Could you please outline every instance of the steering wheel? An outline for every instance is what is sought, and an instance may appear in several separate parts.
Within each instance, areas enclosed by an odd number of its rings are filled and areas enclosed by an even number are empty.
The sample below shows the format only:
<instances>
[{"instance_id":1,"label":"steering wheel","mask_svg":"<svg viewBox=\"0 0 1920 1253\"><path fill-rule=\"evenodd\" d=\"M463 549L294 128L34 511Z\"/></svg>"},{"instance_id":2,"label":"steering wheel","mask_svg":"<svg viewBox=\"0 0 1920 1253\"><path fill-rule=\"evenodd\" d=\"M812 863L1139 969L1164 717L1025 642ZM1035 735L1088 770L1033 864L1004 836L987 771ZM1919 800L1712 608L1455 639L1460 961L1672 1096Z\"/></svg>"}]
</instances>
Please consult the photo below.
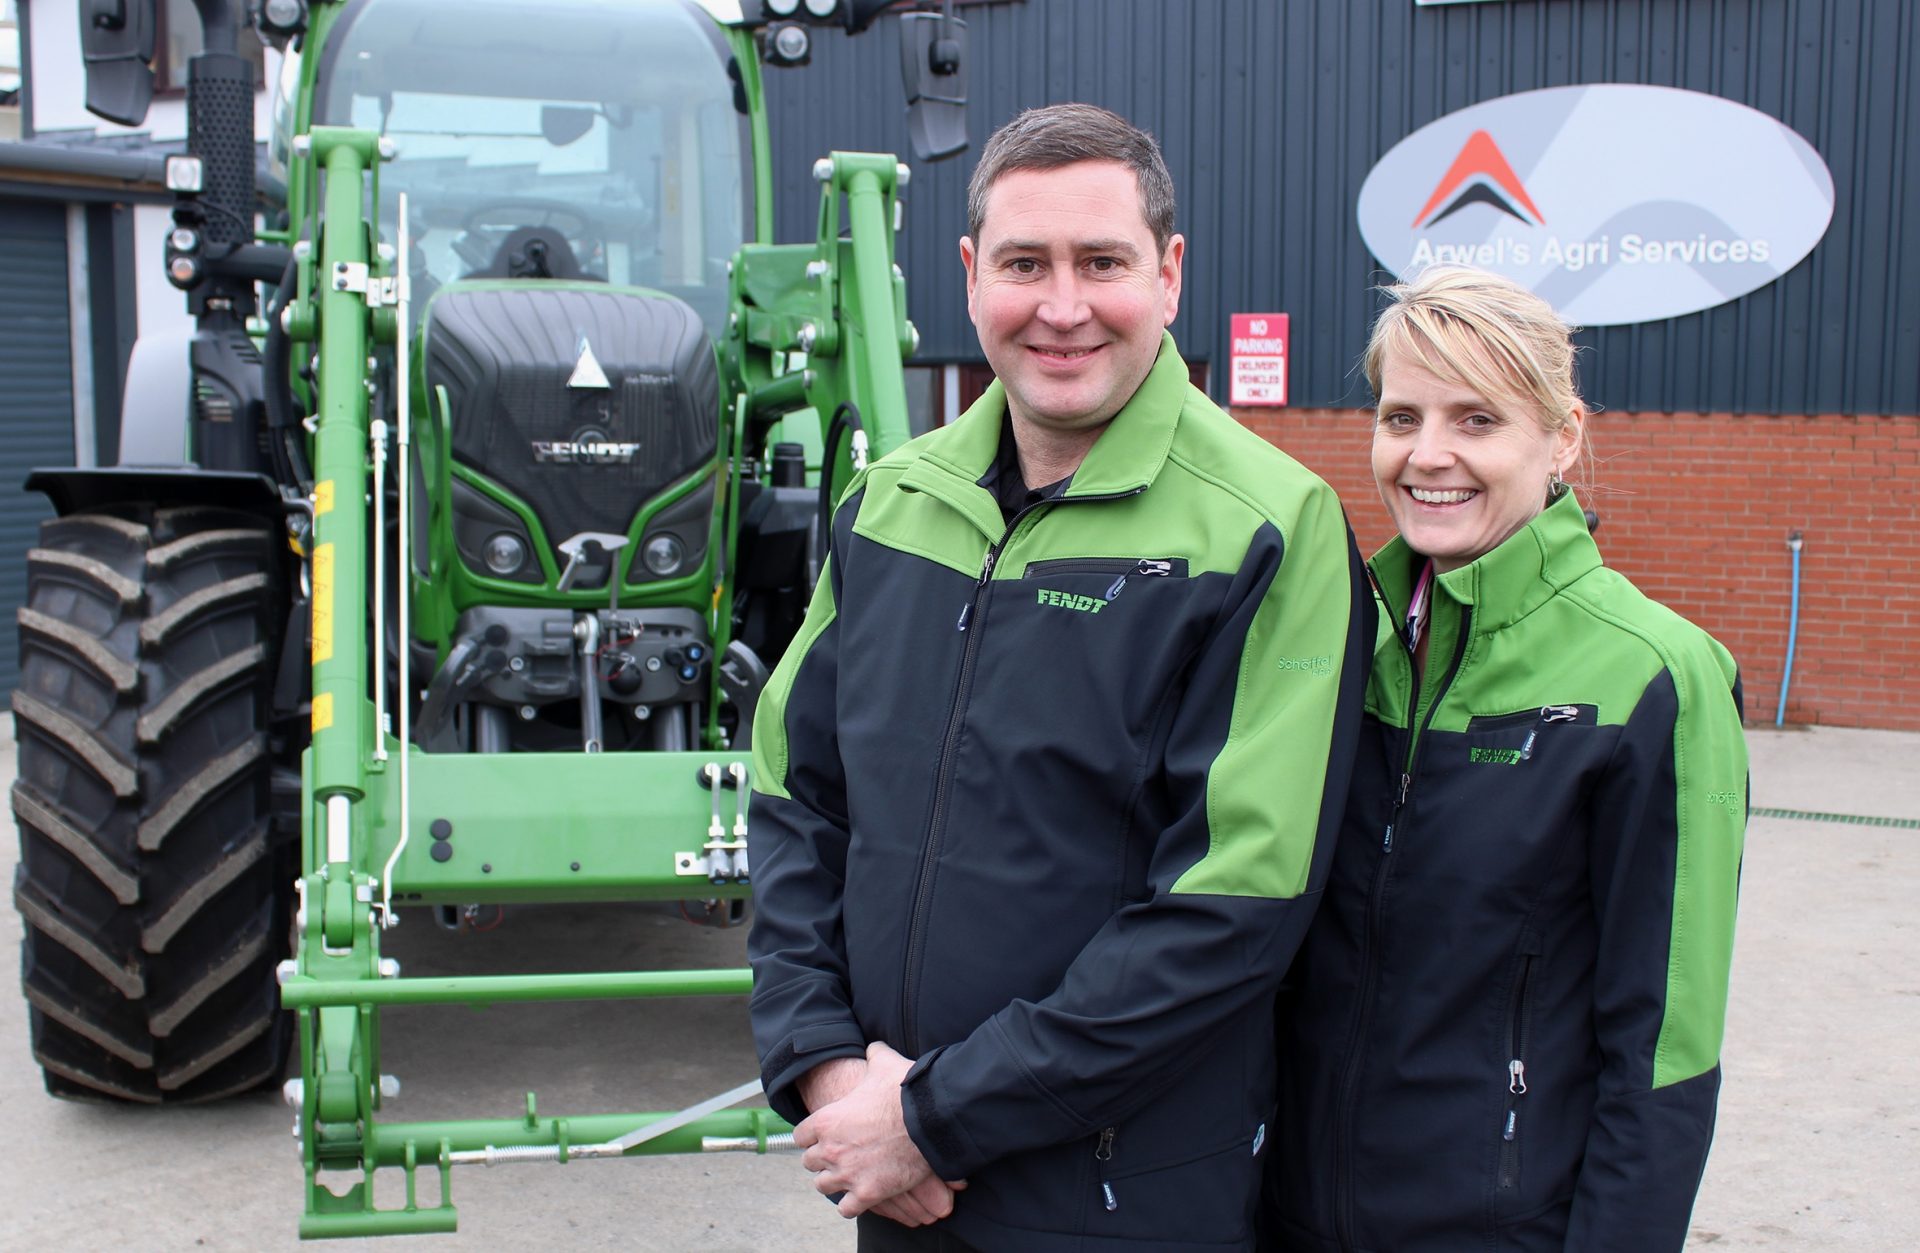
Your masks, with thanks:
<instances>
[{"instance_id":1,"label":"steering wheel","mask_svg":"<svg viewBox=\"0 0 1920 1253\"><path fill-rule=\"evenodd\" d=\"M518 195L488 201L473 207L462 221L461 234L450 243L453 251L473 269L483 269L491 263L502 241L515 230L522 227L545 227L556 231L569 241L581 263L585 264L599 238L598 224L592 216L572 203L556 199L529 195Z\"/></svg>"}]
</instances>

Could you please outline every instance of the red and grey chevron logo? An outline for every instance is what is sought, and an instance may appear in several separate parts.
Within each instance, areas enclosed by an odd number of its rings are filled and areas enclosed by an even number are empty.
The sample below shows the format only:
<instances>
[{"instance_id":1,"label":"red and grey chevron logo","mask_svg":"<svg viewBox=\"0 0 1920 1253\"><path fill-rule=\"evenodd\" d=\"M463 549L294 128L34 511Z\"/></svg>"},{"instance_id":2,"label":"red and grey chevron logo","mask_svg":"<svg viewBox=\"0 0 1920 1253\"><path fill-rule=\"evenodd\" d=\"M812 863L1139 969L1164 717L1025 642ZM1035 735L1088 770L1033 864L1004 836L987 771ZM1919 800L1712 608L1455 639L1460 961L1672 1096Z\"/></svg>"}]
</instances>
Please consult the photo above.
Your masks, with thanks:
<instances>
[{"instance_id":1,"label":"red and grey chevron logo","mask_svg":"<svg viewBox=\"0 0 1920 1253\"><path fill-rule=\"evenodd\" d=\"M1413 229L1432 226L1473 204L1487 204L1529 225L1543 225L1544 219L1492 136L1485 130L1476 130L1471 134L1413 222Z\"/></svg>"}]
</instances>

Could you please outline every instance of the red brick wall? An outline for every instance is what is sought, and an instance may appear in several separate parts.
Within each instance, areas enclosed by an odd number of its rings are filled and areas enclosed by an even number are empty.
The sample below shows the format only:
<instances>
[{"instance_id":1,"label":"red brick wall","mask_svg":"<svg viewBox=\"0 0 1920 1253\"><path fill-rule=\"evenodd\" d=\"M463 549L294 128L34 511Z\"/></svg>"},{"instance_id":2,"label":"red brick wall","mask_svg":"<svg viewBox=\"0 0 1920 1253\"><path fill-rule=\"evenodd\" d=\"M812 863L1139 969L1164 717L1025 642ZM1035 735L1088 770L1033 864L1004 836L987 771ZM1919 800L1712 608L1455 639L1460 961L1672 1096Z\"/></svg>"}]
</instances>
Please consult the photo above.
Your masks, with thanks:
<instances>
[{"instance_id":1,"label":"red brick wall","mask_svg":"<svg viewBox=\"0 0 1920 1253\"><path fill-rule=\"evenodd\" d=\"M1804 532L1800 626L1787 709L1788 722L1920 730L1920 417L1601 413L1592 421L1596 489L1581 495L1602 517L1596 539L1606 560L1646 592L1704 627L1729 648L1741 666L1749 720L1771 725L1776 713L1788 632L1791 578L1788 531ZM1348 410L1241 410L1240 420L1326 478L1344 499L1362 549L1369 553L1392 536L1369 471L1370 414Z\"/></svg>"}]
</instances>

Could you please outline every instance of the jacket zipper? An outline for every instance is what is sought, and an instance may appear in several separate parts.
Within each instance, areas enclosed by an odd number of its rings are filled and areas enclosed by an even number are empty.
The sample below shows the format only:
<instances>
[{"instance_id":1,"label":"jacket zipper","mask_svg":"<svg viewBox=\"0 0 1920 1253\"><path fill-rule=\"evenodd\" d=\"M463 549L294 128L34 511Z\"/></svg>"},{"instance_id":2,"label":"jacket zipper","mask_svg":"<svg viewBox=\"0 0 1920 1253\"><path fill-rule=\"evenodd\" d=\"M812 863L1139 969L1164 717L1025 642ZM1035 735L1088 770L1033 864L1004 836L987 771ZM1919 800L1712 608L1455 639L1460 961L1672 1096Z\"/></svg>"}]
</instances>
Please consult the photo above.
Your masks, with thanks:
<instances>
[{"instance_id":1,"label":"jacket zipper","mask_svg":"<svg viewBox=\"0 0 1920 1253\"><path fill-rule=\"evenodd\" d=\"M1113 1212L1118 1210L1117 1196L1109 1177L1113 1142L1117 1128L1110 1126L1103 1129L1099 1135L1095 1151L1096 1169L1098 1176L1102 1203L1106 1211Z\"/></svg>"},{"instance_id":2,"label":"jacket zipper","mask_svg":"<svg viewBox=\"0 0 1920 1253\"><path fill-rule=\"evenodd\" d=\"M1518 1187L1519 1145L1517 1137L1517 1116L1520 1099L1528 1092L1525 1073L1529 1017L1526 1011L1534 956L1526 953L1522 958L1516 981L1510 1019L1509 1040L1511 1055L1507 1065L1508 1094L1502 1128L1502 1141L1496 1188L1504 1192Z\"/></svg>"},{"instance_id":3,"label":"jacket zipper","mask_svg":"<svg viewBox=\"0 0 1920 1253\"><path fill-rule=\"evenodd\" d=\"M1186 577L1188 562L1185 558L1061 558L1028 562L1022 577L1030 578L1067 573L1100 573L1131 574L1135 573Z\"/></svg>"},{"instance_id":4,"label":"jacket zipper","mask_svg":"<svg viewBox=\"0 0 1920 1253\"><path fill-rule=\"evenodd\" d=\"M1595 712L1595 706L1566 704L1544 706L1503 715L1480 715L1469 718L1466 728L1468 733L1477 733L1560 722L1577 722Z\"/></svg>"},{"instance_id":5,"label":"jacket zipper","mask_svg":"<svg viewBox=\"0 0 1920 1253\"><path fill-rule=\"evenodd\" d=\"M1012 517L999 540L990 545L969 598L960 612L955 628L966 635L952 693L949 712L936 767L930 811L917 869L915 892L909 916L908 942L902 975L900 1039L906 1056L917 1058L922 1051L918 1034L917 1001L920 967L924 954L924 917L930 901L935 869L943 837L955 750L969 700L972 674L985 624L972 621L1002 550L1011 540L1028 513L1050 505L1120 499L1144 492L1144 486L1127 491L1077 497L1055 497L1029 503Z\"/></svg>"},{"instance_id":6,"label":"jacket zipper","mask_svg":"<svg viewBox=\"0 0 1920 1253\"><path fill-rule=\"evenodd\" d=\"M1170 577L1173 572L1173 561L1143 559L1131 570L1120 575L1107 589L1104 598L1110 602L1118 597L1124 589L1129 578L1143 576Z\"/></svg>"},{"instance_id":7,"label":"jacket zipper","mask_svg":"<svg viewBox=\"0 0 1920 1253\"><path fill-rule=\"evenodd\" d=\"M1377 970L1373 954L1382 941L1384 892L1389 878L1396 834L1404 841L1399 819L1407 803L1422 741L1438 707L1456 677L1471 635L1471 606L1462 608L1453 657L1447 670L1426 708L1424 718L1419 718L1420 690L1415 691L1415 707L1410 713L1402 773L1382 839L1381 856L1370 887L1361 958L1362 972L1349 1053L1342 1078L1336 1123L1335 1184L1336 1235L1343 1250L1353 1248L1352 1122L1357 1112L1359 1067L1371 1014ZM1391 605L1382 594L1382 602L1391 613Z\"/></svg>"}]
</instances>

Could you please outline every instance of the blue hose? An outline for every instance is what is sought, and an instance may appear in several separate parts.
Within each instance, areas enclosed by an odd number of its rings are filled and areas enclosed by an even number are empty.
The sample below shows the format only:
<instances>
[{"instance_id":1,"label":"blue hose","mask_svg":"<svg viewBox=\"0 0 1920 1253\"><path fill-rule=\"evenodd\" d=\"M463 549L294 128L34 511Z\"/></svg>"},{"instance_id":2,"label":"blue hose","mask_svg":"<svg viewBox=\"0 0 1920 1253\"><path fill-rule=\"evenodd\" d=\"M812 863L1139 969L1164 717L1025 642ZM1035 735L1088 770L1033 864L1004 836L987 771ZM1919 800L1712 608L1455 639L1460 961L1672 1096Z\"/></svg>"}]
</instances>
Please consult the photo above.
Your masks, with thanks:
<instances>
[{"instance_id":1,"label":"blue hose","mask_svg":"<svg viewBox=\"0 0 1920 1253\"><path fill-rule=\"evenodd\" d=\"M1789 532L1788 545L1791 552L1792 574L1789 634L1787 643L1785 663L1776 715L1776 727L1784 726L1784 722L1795 654L1800 603L1802 534L1799 530Z\"/></svg>"}]
</instances>

